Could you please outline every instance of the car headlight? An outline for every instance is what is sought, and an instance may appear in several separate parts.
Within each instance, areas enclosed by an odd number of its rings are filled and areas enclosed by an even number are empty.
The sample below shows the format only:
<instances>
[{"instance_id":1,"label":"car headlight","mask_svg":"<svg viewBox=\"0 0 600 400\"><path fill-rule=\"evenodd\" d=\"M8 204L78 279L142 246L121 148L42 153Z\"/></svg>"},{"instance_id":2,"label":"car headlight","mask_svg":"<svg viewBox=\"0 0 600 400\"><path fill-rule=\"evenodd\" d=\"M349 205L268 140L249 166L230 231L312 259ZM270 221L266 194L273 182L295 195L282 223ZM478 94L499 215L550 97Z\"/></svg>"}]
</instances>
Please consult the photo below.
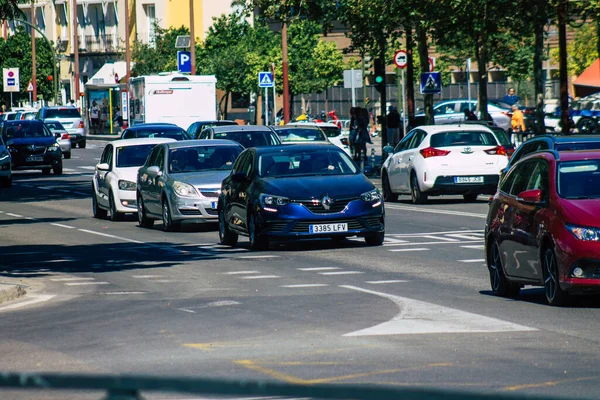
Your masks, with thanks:
<instances>
[{"instance_id":1,"label":"car headlight","mask_svg":"<svg viewBox=\"0 0 600 400\"><path fill-rule=\"evenodd\" d=\"M363 193L360 195L360 199L366 202L373 202L380 201L381 199L381 194L378 189L373 189L373 190Z\"/></svg>"},{"instance_id":2,"label":"car headlight","mask_svg":"<svg viewBox=\"0 0 600 400\"><path fill-rule=\"evenodd\" d=\"M136 189L136 183L131 181L123 180L119 180L118 183L119 189L122 190L131 191L135 191Z\"/></svg>"},{"instance_id":3,"label":"car headlight","mask_svg":"<svg viewBox=\"0 0 600 400\"><path fill-rule=\"evenodd\" d=\"M48 150L51 151L60 151L60 145L58 143L54 143L50 146L49 146Z\"/></svg>"},{"instance_id":4,"label":"car headlight","mask_svg":"<svg viewBox=\"0 0 600 400\"><path fill-rule=\"evenodd\" d=\"M261 194L260 197L260 201L263 206L284 206L289 204L290 203L290 199L286 197L266 194Z\"/></svg>"},{"instance_id":5,"label":"car headlight","mask_svg":"<svg viewBox=\"0 0 600 400\"><path fill-rule=\"evenodd\" d=\"M187 183L177 181L173 183L173 188L176 194L180 196L189 197L197 197L197 192L195 188L191 185Z\"/></svg>"},{"instance_id":6,"label":"car headlight","mask_svg":"<svg viewBox=\"0 0 600 400\"><path fill-rule=\"evenodd\" d=\"M600 228L583 227L570 225L565 225L566 227L577 239L585 241L593 241L597 242L600 241Z\"/></svg>"}]
</instances>

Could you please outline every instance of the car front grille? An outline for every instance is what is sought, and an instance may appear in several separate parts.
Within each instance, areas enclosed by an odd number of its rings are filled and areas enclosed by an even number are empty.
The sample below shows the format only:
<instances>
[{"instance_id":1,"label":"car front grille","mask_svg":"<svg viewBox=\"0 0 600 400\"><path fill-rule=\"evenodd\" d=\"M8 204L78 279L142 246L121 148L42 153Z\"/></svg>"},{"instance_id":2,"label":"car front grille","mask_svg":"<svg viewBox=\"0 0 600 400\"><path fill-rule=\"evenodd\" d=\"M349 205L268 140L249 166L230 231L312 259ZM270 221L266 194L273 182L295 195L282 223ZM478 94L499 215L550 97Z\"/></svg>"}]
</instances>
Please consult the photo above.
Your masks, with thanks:
<instances>
[{"instance_id":1,"label":"car front grille","mask_svg":"<svg viewBox=\"0 0 600 400\"><path fill-rule=\"evenodd\" d=\"M377 228L382 227L383 224L382 223L380 218L376 217L370 217L372 218L367 218L365 219L366 225L370 228Z\"/></svg>"},{"instance_id":2,"label":"car front grille","mask_svg":"<svg viewBox=\"0 0 600 400\"><path fill-rule=\"evenodd\" d=\"M336 199L332 198L332 202L329 209L325 209L322 199L306 200L296 202L301 204L314 214L325 214L338 213L343 211L351 201L358 199L356 198L350 198Z\"/></svg>"},{"instance_id":3,"label":"car front grille","mask_svg":"<svg viewBox=\"0 0 600 400\"><path fill-rule=\"evenodd\" d=\"M218 214L218 210L210 208L206 209L205 210L208 215L214 216L217 216Z\"/></svg>"},{"instance_id":4,"label":"car front grille","mask_svg":"<svg viewBox=\"0 0 600 400\"><path fill-rule=\"evenodd\" d=\"M16 148L19 152L25 156L39 155L43 155L46 151L47 147L45 146L29 145L25 145L23 146L17 146Z\"/></svg>"},{"instance_id":5,"label":"car front grille","mask_svg":"<svg viewBox=\"0 0 600 400\"><path fill-rule=\"evenodd\" d=\"M318 224L325 224L336 223L334 224L343 223L348 223L348 230L356 230L363 229L363 226L358 219L342 219L340 220L334 220L312 221L303 221L297 222L295 226L290 230L293 232L305 233L309 231L309 225Z\"/></svg>"},{"instance_id":6,"label":"car front grille","mask_svg":"<svg viewBox=\"0 0 600 400\"><path fill-rule=\"evenodd\" d=\"M179 209L180 214L183 215L189 216L198 215L202 215L200 211L201 210L193 209Z\"/></svg>"},{"instance_id":7,"label":"car front grille","mask_svg":"<svg viewBox=\"0 0 600 400\"><path fill-rule=\"evenodd\" d=\"M265 224L265 231L272 232L284 232L289 223L289 221L267 221Z\"/></svg>"},{"instance_id":8,"label":"car front grille","mask_svg":"<svg viewBox=\"0 0 600 400\"><path fill-rule=\"evenodd\" d=\"M199 189L199 190L202 195L202 196L210 198L218 198L220 193L220 190L216 189Z\"/></svg>"}]
</instances>

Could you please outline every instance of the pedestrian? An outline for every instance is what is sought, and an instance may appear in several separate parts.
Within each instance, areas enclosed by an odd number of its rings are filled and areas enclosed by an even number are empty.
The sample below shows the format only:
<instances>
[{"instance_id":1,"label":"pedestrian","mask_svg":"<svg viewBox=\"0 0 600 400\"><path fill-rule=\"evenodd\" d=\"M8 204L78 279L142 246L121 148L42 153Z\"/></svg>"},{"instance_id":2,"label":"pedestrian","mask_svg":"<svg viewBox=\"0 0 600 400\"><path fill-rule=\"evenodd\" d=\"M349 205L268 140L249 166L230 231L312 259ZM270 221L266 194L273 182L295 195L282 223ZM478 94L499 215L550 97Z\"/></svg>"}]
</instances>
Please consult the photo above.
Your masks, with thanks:
<instances>
[{"instance_id":1,"label":"pedestrian","mask_svg":"<svg viewBox=\"0 0 600 400\"><path fill-rule=\"evenodd\" d=\"M76 107L76 105L74 99L71 99L70 102L70 106L72 107Z\"/></svg>"},{"instance_id":2,"label":"pedestrian","mask_svg":"<svg viewBox=\"0 0 600 400\"><path fill-rule=\"evenodd\" d=\"M463 112L464 112L466 122L467 121L476 121L478 120L477 116L470 110L471 109L465 108Z\"/></svg>"},{"instance_id":3,"label":"pedestrian","mask_svg":"<svg viewBox=\"0 0 600 400\"><path fill-rule=\"evenodd\" d=\"M516 145L520 145L522 141L522 135L526 130L526 128L524 120L524 116L523 112L519 109L518 104L513 104L512 109L511 126L512 134L515 135L516 133L516 137L511 136L513 141Z\"/></svg>"},{"instance_id":4,"label":"pedestrian","mask_svg":"<svg viewBox=\"0 0 600 400\"><path fill-rule=\"evenodd\" d=\"M391 146L395 147L398 142L399 142L400 138L400 115L397 110L395 106L390 106L388 115L386 116L387 122L387 141Z\"/></svg>"},{"instance_id":5,"label":"pedestrian","mask_svg":"<svg viewBox=\"0 0 600 400\"><path fill-rule=\"evenodd\" d=\"M92 106L90 109L90 113L92 129L94 134L97 134L97 130L99 125L100 112L100 108L95 100L92 102Z\"/></svg>"},{"instance_id":6,"label":"pedestrian","mask_svg":"<svg viewBox=\"0 0 600 400\"><path fill-rule=\"evenodd\" d=\"M511 106L518 102L519 101L519 97L515 94L515 89L512 87L508 89L507 95L504 96L504 102Z\"/></svg>"},{"instance_id":7,"label":"pedestrian","mask_svg":"<svg viewBox=\"0 0 600 400\"><path fill-rule=\"evenodd\" d=\"M354 144L356 140L357 134L357 107L352 107L350 108L350 112L349 135L349 139L348 137L349 145L349 149L351 154L354 155Z\"/></svg>"},{"instance_id":8,"label":"pedestrian","mask_svg":"<svg viewBox=\"0 0 600 400\"><path fill-rule=\"evenodd\" d=\"M366 156L367 151L366 147L367 143L372 143L371 138L369 131L369 127L370 117L368 110L365 108L357 107L356 112L356 137L354 143L354 158L355 162L360 163L362 158Z\"/></svg>"}]
</instances>

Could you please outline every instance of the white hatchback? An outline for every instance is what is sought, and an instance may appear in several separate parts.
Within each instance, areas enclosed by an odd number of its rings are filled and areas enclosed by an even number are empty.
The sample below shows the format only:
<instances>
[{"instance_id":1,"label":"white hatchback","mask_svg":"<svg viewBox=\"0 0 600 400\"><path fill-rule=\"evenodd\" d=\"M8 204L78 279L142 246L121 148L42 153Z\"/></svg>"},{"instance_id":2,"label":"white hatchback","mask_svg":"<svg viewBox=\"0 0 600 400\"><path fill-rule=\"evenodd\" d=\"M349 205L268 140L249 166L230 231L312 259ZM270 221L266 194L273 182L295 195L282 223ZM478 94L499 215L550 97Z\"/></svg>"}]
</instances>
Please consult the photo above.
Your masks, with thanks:
<instances>
[{"instance_id":1,"label":"white hatchback","mask_svg":"<svg viewBox=\"0 0 600 400\"><path fill-rule=\"evenodd\" d=\"M92 186L93 194L92 199L93 217L98 218L105 218L110 211L110 220L116 221L121 219L125 213L137 213L136 190L137 173L140 167L145 163L148 156L157 144L175 141L175 139L167 138L142 138L136 139L115 140L107 144L96 167L92 180Z\"/></svg>"},{"instance_id":2,"label":"white hatchback","mask_svg":"<svg viewBox=\"0 0 600 400\"><path fill-rule=\"evenodd\" d=\"M395 201L399 194L410 194L414 203L424 203L429 196L450 194L455 195L463 195L465 201L476 201L478 194L492 194L496 191L501 171L505 168L508 162L507 151L497 140L490 129L482 125L458 124L454 125L439 125L421 126L410 131L404 139L398 143L380 168L385 201Z\"/></svg>"},{"instance_id":3,"label":"white hatchback","mask_svg":"<svg viewBox=\"0 0 600 400\"><path fill-rule=\"evenodd\" d=\"M292 123L289 123L285 126L316 126L320 128L330 142L345 151L348 155L352 155L349 146L349 134L348 130L343 131L341 127L342 123L339 124L339 125L333 122L296 122Z\"/></svg>"}]
</instances>

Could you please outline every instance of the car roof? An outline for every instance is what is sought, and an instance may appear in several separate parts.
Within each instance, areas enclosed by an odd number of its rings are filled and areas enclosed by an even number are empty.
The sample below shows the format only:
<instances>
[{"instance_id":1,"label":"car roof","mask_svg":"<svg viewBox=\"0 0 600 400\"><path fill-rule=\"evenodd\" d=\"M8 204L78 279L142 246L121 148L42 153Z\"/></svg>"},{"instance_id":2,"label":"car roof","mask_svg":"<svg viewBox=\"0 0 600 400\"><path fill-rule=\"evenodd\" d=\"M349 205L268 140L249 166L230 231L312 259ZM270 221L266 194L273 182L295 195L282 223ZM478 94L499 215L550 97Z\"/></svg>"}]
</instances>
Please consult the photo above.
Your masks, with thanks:
<instances>
[{"instance_id":1,"label":"car roof","mask_svg":"<svg viewBox=\"0 0 600 400\"><path fill-rule=\"evenodd\" d=\"M171 138L136 138L132 139L127 139L115 140L109 143L114 145L114 147L122 147L139 145L150 144L156 144L168 142L176 142L176 140Z\"/></svg>"},{"instance_id":2,"label":"car roof","mask_svg":"<svg viewBox=\"0 0 600 400\"><path fill-rule=\"evenodd\" d=\"M433 134L443 132L465 131L472 132L478 132L485 131L493 133L487 126L479 124L443 124L439 125L423 125L416 128L424 131L429 134Z\"/></svg>"},{"instance_id":3,"label":"car roof","mask_svg":"<svg viewBox=\"0 0 600 400\"><path fill-rule=\"evenodd\" d=\"M177 148L204 146L212 147L217 146L234 146L244 148L238 142L230 140L222 139L197 139L195 140L176 141L166 144L170 149Z\"/></svg>"},{"instance_id":4,"label":"car roof","mask_svg":"<svg viewBox=\"0 0 600 400\"><path fill-rule=\"evenodd\" d=\"M324 145L332 149L340 152L345 153L342 149L328 142L326 143L292 144L286 144L271 146L256 147L255 149L257 154L271 153L279 151L284 152L290 152L290 150L297 152L309 151L318 149L322 149Z\"/></svg>"},{"instance_id":5,"label":"car roof","mask_svg":"<svg viewBox=\"0 0 600 400\"><path fill-rule=\"evenodd\" d=\"M148 128L170 128L174 130L184 130L178 126L174 124L168 123L148 123L146 124L137 124L133 126L126 128L131 131L142 130Z\"/></svg>"},{"instance_id":6,"label":"car roof","mask_svg":"<svg viewBox=\"0 0 600 400\"><path fill-rule=\"evenodd\" d=\"M214 124L233 125L240 125L236 122L231 120L202 120L198 121L195 121L191 124L189 125L196 124Z\"/></svg>"},{"instance_id":7,"label":"car roof","mask_svg":"<svg viewBox=\"0 0 600 400\"><path fill-rule=\"evenodd\" d=\"M266 126L254 125L239 125L235 125L217 126L209 128L213 130L216 133L239 131L260 132L273 132L270 128Z\"/></svg>"},{"instance_id":8,"label":"car roof","mask_svg":"<svg viewBox=\"0 0 600 400\"><path fill-rule=\"evenodd\" d=\"M33 119L35 120L8 120L4 121L4 125L7 126L11 125L24 124L43 124L43 121Z\"/></svg>"},{"instance_id":9,"label":"car roof","mask_svg":"<svg viewBox=\"0 0 600 400\"><path fill-rule=\"evenodd\" d=\"M338 128L338 126L332 123L328 122L315 122L309 121L311 122L291 122L283 126L310 126L329 127Z\"/></svg>"}]
</instances>

